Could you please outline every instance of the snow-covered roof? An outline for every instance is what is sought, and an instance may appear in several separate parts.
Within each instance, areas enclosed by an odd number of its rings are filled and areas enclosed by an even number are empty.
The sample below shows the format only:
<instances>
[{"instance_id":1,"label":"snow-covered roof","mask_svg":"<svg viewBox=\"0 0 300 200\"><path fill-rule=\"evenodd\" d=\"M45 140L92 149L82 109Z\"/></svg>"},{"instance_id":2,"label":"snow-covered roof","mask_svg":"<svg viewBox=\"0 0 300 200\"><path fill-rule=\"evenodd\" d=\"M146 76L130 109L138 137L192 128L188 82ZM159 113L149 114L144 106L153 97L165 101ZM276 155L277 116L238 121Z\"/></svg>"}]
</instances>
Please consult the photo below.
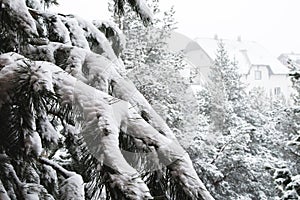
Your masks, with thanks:
<instances>
[{"instance_id":1,"label":"snow-covered roof","mask_svg":"<svg viewBox=\"0 0 300 200\"><path fill-rule=\"evenodd\" d=\"M229 40L222 40L230 58L231 59L235 59L238 63L240 73L244 74L248 73L251 66L261 65L265 66L269 66L271 70L274 74L289 74L289 69L273 56L263 47L257 43L251 41ZM198 44L200 49L201 49L213 60L215 60L218 47L218 44L220 40L216 39L206 38L197 38L193 41ZM193 48L191 49L188 48L184 51L192 51L196 50L195 45L187 45Z\"/></svg>"},{"instance_id":2,"label":"snow-covered roof","mask_svg":"<svg viewBox=\"0 0 300 200\"><path fill-rule=\"evenodd\" d=\"M298 64L300 64L300 54L298 53L283 53L285 54L281 54L279 57L279 61L281 59L285 59L285 60L289 59L294 62Z\"/></svg>"}]
</instances>

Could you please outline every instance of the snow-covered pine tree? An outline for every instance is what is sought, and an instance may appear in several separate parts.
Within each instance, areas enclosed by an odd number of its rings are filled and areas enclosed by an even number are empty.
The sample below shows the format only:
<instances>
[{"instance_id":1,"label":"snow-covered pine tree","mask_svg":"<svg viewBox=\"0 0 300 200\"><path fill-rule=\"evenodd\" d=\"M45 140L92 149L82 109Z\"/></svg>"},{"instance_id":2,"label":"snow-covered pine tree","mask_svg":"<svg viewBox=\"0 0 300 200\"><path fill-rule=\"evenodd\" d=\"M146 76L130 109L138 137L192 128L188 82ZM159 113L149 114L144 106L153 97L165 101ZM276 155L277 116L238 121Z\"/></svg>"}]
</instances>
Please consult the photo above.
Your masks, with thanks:
<instances>
[{"instance_id":1,"label":"snow-covered pine tree","mask_svg":"<svg viewBox=\"0 0 300 200\"><path fill-rule=\"evenodd\" d=\"M290 140L288 143L284 143L285 150L284 155L288 163L288 164L281 168L276 168L274 175L275 182L277 185L278 196L283 200L292 199L300 199L300 172L299 164L300 135L300 103L299 99L300 95L300 66L291 62L291 66L290 66L292 70L290 74L293 85L295 92L293 95L294 103L295 104L284 107L281 112L277 112L276 123L277 121L277 129L280 130L281 134L285 136L285 141Z\"/></svg>"},{"instance_id":2,"label":"snow-covered pine tree","mask_svg":"<svg viewBox=\"0 0 300 200\"><path fill-rule=\"evenodd\" d=\"M173 199L213 199L197 175L187 154L178 143L173 133L160 116L156 113L130 80L124 74L125 69L116 46L122 39L121 31L113 23L98 22L92 23L72 15L56 14L43 10L39 0L2 0L0 4L1 12L0 28L1 32L0 41L0 121L1 126L0 139L0 179L1 199L77 199L127 199L152 199L156 194L152 192L156 185L157 177L164 175L162 189L165 197ZM143 0L128 0L131 7L138 13L146 24L151 19L151 13ZM116 0L116 12L122 12L125 0ZM135 159L139 165L132 167L128 159ZM167 167L167 173L161 173L161 166ZM124 145L131 144L131 149L122 149ZM127 157L128 150L132 150Z\"/></svg>"},{"instance_id":3,"label":"snow-covered pine tree","mask_svg":"<svg viewBox=\"0 0 300 200\"><path fill-rule=\"evenodd\" d=\"M246 105L244 101L245 97L244 88L245 87L241 80L241 76L238 72L237 64L236 61L231 61L224 45L221 40L218 44L218 47L214 64L211 68L211 72L209 78L209 82L207 86L211 96L210 103L210 118L214 126L216 131L220 131L224 134L230 134L229 126L230 128L239 124L236 120L241 117L244 117L245 113L245 109Z\"/></svg>"},{"instance_id":4,"label":"snow-covered pine tree","mask_svg":"<svg viewBox=\"0 0 300 200\"><path fill-rule=\"evenodd\" d=\"M179 141L187 146L192 137L188 140L189 136L193 135L196 129L196 112L197 105L193 93L186 82L181 77L179 72L184 66L182 53L172 52L168 47L167 41L172 33L175 29L174 8L166 12L162 12L159 7L159 0L147 1L154 12L152 24L145 27L128 8L124 9L126 14L123 18L118 15L113 16L114 20L119 23L126 37L127 42L124 50L121 56L123 58L128 75L137 87L153 107L165 120L170 127L176 132L176 136L180 138Z\"/></svg>"},{"instance_id":5,"label":"snow-covered pine tree","mask_svg":"<svg viewBox=\"0 0 300 200\"><path fill-rule=\"evenodd\" d=\"M215 63L211 70L210 82L198 94L200 107L199 111L202 118L202 130L208 129L208 131L198 131L198 135L189 150L193 159L195 168L202 177L210 192L218 199L254 199L275 198L276 194L273 181L272 175L266 166L275 165L276 162L281 160L272 154L275 149L269 144L277 139L272 140L273 135L280 134L275 128L275 123L266 124L262 115L251 108L237 69L238 63L230 61L235 58L230 58L223 43L219 42Z\"/></svg>"}]
</instances>

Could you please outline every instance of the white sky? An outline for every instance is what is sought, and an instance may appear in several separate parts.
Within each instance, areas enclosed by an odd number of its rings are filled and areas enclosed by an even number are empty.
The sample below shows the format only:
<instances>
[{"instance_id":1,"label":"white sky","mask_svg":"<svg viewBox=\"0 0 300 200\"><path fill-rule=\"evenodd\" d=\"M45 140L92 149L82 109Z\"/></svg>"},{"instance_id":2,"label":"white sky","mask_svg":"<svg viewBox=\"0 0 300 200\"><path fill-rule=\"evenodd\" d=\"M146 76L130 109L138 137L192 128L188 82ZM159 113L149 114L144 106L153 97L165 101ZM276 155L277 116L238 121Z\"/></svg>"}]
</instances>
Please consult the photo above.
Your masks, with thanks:
<instances>
[{"instance_id":1,"label":"white sky","mask_svg":"<svg viewBox=\"0 0 300 200\"><path fill-rule=\"evenodd\" d=\"M178 32L184 34L192 39L196 37L208 37L212 38L216 33L220 38L229 39L236 39L239 35L244 40L249 40L258 42L276 56L278 56L282 53L289 53L291 52L300 53L300 0L160 0L162 10L166 10L174 4L176 12L175 18L178 23ZM107 8L107 0L59 0L60 5L56 10L66 14L70 13L77 14L86 19L108 19L109 15Z\"/></svg>"}]
</instances>

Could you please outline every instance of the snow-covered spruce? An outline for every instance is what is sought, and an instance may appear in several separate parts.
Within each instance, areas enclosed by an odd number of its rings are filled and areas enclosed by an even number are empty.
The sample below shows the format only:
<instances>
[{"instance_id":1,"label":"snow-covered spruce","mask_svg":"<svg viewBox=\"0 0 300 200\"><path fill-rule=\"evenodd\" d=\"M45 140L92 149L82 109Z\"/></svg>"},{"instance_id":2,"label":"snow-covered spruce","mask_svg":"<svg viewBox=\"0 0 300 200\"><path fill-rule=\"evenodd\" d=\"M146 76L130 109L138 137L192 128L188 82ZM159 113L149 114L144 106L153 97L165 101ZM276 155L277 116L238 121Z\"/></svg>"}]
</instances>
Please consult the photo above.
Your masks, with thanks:
<instances>
[{"instance_id":1,"label":"snow-covered spruce","mask_svg":"<svg viewBox=\"0 0 300 200\"><path fill-rule=\"evenodd\" d=\"M129 165L124 158L118 145L119 129L126 130L123 126L127 126L128 133L134 137L139 139L150 146L154 146L159 156L157 158L169 168L173 177L179 181L187 195L194 198L213 199L207 191L193 169L192 164L187 154L173 137L168 137L161 134L153 127L145 121L129 103L117 99L86 84L71 76L58 67L50 63L38 61L36 62L31 61L32 68L39 69L40 73L52 74L52 82L45 85L53 85L56 93L60 95L63 104L71 104L82 112L84 117L84 121L82 130L83 134L89 134L89 136L83 136L98 139L89 145L90 149L98 159L103 159L102 162L112 168L116 173L111 175L112 185L119 188L125 194L132 199L146 199L151 197L147 185L140 179L137 171ZM9 72L23 65L26 58L18 59L14 62L6 66L0 71L5 73L1 74L2 80L6 78L5 74L12 78ZM19 55L14 57L20 58ZM100 156L100 153L105 156ZM6 56L9 54L0 56Z\"/></svg>"},{"instance_id":2,"label":"snow-covered spruce","mask_svg":"<svg viewBox=\"0 0 300 200\"><path fill-rule=\"evenodd\" d=\"M152 21L153 17L153 14L147 4L145 0L126 0L130 5L139 15L144 22L147 22ZM124 7L125 1L123 0L114 0L115 4L115 11L117 11L120 15L124 14Z\"/></svg>"},{"instance_id":3,"label":"snow-covered spruce","mask_svg":"<svg viewBox=\"0 0 300 200\"><path fill-rule=\"evenodd\" d=\"M29 64L30 70L36 73L24 76L32 78L33 96L40 92L53 92L60 96L59 100L61 105L71 105L84 116L81 129L83 135L91 153L95 155L99 162L109 166L113 171L108 173L110 177L110 187L122 192L126 198L135 199L152 199L149 189L136 170L127 163L120 150L118 138L120 130L131 136L136 140L148 145L155 152L153 160L158 160L167 166L173 179L177 181L182 188L186 197L192 199L213 199L195 173L188 155L179 145L172 131L138 91L130 80L124 76L124 66L115 49L111 47L111 42L101 31L101 24L93 24L71 15L58 15L42 11L40 6L34 1L16 0L18 1L5 1L1 6L3 11L8 13L9 22L15 25L17 30L14 40L18 46L10 49L17 51L35 61L28 60L16 53L4 54L0 56L1 65L0 80L0 108L4 108L4 105L10 102L9 98L14 88L20 67ZM40 122L41 130L47 132L30 135L35 139L29 140L35 144L28 147L28 156L48 156L41 147L40 140L45 141L56 143L57 135L45 116ZM151 14L144 1L130 1L131 6L136 10L145 21L151 20ZM74 179L82 183L81 178L64 175L64 183L66 191L73 187ZM50 162L40 159L42 163L47 164L63 175L63 169ZM68 193L63 198L72 198L72 195L78 195L78 198L83 198L82 192L78 194ZM112 28L114 36L120 37L120 34L116 28ZM34 124L38 120L31 119L32 124L29 128L35 130ZM147 119L143 119L138 113L146 113ZM35 112L39 118L44 111ZM29 9L26 3L36 4ZM83 186L79 184L76 188L82 191ZM6 51L11 48L5 48L0 51ZM11 193L10 197L14 197L13 190ZM105 29L107 24L102 23ZM21 34L22 40L18 39ZM24 29L26 34L22 35ZM15 182L20 183L16 178Z\"/></svg>"},{"instance_id":4,"label":"snow-covered spruce","mask_svg":"<svg viewBox=\"0 0 300 200\"><path fill-rule=\"evenodd\" d=\"M10 199L5 188L4 187L1 180L0 181L0 199L3 200L10 200Z\"/></svg>"},{"instance_id":5,"label":"snow-covered spruce","mask_svg":"<svg viewBox=\"0 0 300 200\"><path fill-rule=\"evenodd\" d=\"M84 188L84 183L81 176L80 175L73 172L71 172L63 168L59 165L52 161L45 158L41 158L40 161L44 164L50 166L58 172L62 174L64 178L65 178L61 184L60 191L60 199L71 200L75 199L78 200L83 200L85 199Z\"/></svg>"},{"instance_id":6,"label":"snow-covered spruce","mask_svg":"<svg viewBox=\"0 0 300 200\"><path fill-rule=\"evenodd\" d=\"M63 44L51 43L50 44L41 46L30 46L30 52L34 52L34 55L27 55L36 59L41 59L42 52L47 52L47 54L42 57L47 57L50 62L58 63L62 62L54 56L59 52L65 54L64 61L65 61L64 65L65 71L71 74L78 79L102 91L109 93L118 98L127 101L136 107L141 114L142 111L146 112L149 117L148 121L150 121L151 125L168 137L174 139L175 137L170 129L158 114L154 111L152 107L129 79L120 75L118 72L118 68L116 64L104 57L89 51L80 48L72 47Z\"/></svg>"},{"instance_id":7,"label":"snow-covered spruce","mask_svg":"<svg viewBox=\"0 0 300 200\"><path fill-rule=\"evenodd\" d=\"M15 23L14 26L18 25L20 29L23 29L26 34L31 35L37 36L38 35L36 26L35 21L30 14L26 5L25 1L21 0L12 1L10 0L3 0L0 5L1 7L1 11L8 15L12 23Z\"/></svg>"}]
</instances>

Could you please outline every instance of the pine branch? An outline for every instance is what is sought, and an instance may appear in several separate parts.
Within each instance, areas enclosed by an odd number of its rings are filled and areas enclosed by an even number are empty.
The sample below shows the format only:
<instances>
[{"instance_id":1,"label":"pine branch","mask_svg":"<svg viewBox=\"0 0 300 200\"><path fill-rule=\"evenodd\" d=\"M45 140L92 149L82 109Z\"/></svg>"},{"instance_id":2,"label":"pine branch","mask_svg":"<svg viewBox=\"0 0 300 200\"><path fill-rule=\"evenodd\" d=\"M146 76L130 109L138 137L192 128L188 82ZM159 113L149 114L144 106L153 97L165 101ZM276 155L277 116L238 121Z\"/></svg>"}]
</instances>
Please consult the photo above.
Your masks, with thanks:
<instances>
[{"instance_id":1,"label":"pine branch","mask_svg":"<svg viewBox=\"0 0 300 200\"><path fill-rule=\"evenodd\" d=\"M62 167L58 164L52 161L47 159L48 158L41 157L37 160L43 164L50 166L63 176L65 178L69 178L74 175L76 175L76 173L74 172L69 171Z\"/></svg>"},{"instance_id":2,"label":"pine branch","mask_svg":"<svg viewBox=\"0 0 300 200\"><path fill-rule=\"evenodd\" d=\"M145 0L126 0L129 4L132 9L138 14L144 23L146 25L152 22L153 18L152 13L149 8L146 4ZM123 16L125 12L124 10L125 4L125 0L114 0L115 4L115 13L120 16Z\"/></svg>"},{"instance_id":3,"label":"pine branch","mask_svg":"<svg viewBox=\"0 0 300 200\"><path fill-rule=\"evenodd\" d=\"M5 154L0 154L0 163L6 163L10 161L12 159Z\"/></svg>"},{"instance_id":4,"label":"pine branch","mask_svg":"<svg viewBox=\"0 0 300 200\"><path fill-rule=\"evenodd\" d=\"M6 190L0 178L0 199L3 200L11 200L8 195Z\"/></svg>"},{"instance_id":5,"label":"pine branch","mask_svg":"<svg viewBox=\"0 0 300 200\"><path fill-rule=\"evenodd\" d=\"M15 171L13 166L10 164L5 164L4 166L6 170L8 170L9 177L12 179L17 186L17 189L20 191L22 191L22 187L26 184L21 181L16 173L16 171Z\"/></svg>"}]
</instances>

